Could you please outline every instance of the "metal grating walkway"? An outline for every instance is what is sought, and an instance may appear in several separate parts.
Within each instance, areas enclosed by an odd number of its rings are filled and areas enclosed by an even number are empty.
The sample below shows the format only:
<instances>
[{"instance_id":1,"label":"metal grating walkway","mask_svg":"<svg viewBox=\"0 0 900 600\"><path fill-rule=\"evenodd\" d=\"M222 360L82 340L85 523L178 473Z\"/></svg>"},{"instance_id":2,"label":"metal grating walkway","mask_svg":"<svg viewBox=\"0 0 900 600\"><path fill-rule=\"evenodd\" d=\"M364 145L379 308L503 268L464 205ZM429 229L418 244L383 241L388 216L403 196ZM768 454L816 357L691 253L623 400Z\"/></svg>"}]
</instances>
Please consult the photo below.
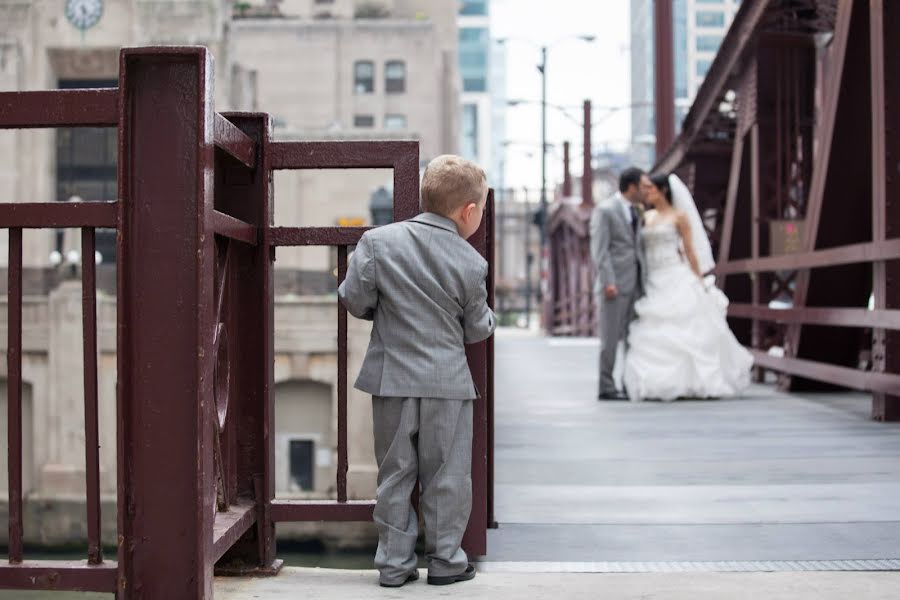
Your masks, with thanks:
<instances>
[{"instance_id":1,"label":"metal grating walkway","mask_svg":"<svg viewBox=\"0 0 900 600\"><path fill-rule=\"evenodd\" d=\"M865 560L741 561L682 562L519 562L495 562L487 561L478 563L479 571L488 572L547 573L667 573L690 572L783 572L810 571L900 571L900 559Z\"/></svg>"}]
</instances>

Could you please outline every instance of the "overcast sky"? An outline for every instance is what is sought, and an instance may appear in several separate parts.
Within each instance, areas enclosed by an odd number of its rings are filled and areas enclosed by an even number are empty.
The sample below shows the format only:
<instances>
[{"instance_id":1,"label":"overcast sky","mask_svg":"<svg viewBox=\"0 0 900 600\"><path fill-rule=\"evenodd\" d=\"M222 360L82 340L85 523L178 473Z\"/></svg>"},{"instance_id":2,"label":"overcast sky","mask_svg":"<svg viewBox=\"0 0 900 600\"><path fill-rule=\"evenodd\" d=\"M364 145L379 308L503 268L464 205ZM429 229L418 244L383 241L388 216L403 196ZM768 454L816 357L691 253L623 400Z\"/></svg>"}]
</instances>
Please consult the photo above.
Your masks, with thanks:
<instances>
[{"instance_id":1,"label":"overcast sky","mask_svg":"<svg viewBox=\"0 0 900 600\"><path fill-rule=\"evenodd\" d=\"M590 98L596 107L620 107L630 102L629 0L491 0L491 33L493 38L511 38L507 43L507 95L509 99L540 100L541 78L536 66L541 58L539 48L517 40L528 40L535 45L554 44L548 53L547 88L548 104L572 105L571 113L581 120L581 103ZM533 104L510 107L507 111L506 139L525 143L507 146L507 186L540 188L540 105ZM548 111L548 142L558 145L548 154L548 188L562 179L562 140L572 141L573 174L581 174L582 134L577 125L550 107ZM593 142L595 149L608 144L624 150L630 135L630 116L627 109L612 113L596 108L593 113L594 122L602 121L594 127ZM589 43L569 38L583 34L596 36L596 41Z\"/></svg>"}]
</instances>

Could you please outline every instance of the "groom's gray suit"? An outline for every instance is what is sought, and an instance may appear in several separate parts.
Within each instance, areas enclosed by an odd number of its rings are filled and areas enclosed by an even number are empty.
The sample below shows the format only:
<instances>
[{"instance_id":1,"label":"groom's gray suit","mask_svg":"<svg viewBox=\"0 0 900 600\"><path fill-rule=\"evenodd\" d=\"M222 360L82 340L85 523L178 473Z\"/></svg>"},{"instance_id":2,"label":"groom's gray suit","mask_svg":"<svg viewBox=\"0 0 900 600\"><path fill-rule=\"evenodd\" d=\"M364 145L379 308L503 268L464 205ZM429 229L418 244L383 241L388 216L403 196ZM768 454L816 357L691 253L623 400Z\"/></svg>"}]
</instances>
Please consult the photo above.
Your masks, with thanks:
<instances>
[{"instance_id":1,"label":"groom's gray suit","mask_svg":"<svg viewBox=\"0 0 900 600\"><path fill-rule=\"evenodd\" d=\"M598 301L601 346L600 365L600 396L614 395L616 391L613 375L618 342L626 337L629 323L633 318L634 303L643 292L643 278L646 273L640 242L640 216L627 199L617 192L614 196L596 205L590 221L591 253L596 269L594 290ZM607 298L603 290L610 285L615 285L619 293L613 298Z\"/></svg>"}]
</instances>

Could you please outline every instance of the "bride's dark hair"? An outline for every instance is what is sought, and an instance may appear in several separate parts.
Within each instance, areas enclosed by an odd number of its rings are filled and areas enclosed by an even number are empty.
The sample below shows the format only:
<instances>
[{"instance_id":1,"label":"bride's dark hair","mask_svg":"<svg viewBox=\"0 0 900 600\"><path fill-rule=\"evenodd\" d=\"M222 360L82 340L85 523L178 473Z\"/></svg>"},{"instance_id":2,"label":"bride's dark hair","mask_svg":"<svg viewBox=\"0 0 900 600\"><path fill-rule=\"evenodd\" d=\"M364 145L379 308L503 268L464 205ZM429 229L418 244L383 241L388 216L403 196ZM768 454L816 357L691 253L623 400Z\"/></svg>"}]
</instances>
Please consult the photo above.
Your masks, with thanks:
<instances>
[{"instance_id":1,"label":"bride's dark hair","mask_svg":"<svg viewBox=\"0 0 900 600\"><path fill-rule=\"evenodd\" d=\"M660 190L670 205L673 204L671 187L670 187L668 174L655 174L650 177L651 182Z\"/></svg>"}]
</instances>

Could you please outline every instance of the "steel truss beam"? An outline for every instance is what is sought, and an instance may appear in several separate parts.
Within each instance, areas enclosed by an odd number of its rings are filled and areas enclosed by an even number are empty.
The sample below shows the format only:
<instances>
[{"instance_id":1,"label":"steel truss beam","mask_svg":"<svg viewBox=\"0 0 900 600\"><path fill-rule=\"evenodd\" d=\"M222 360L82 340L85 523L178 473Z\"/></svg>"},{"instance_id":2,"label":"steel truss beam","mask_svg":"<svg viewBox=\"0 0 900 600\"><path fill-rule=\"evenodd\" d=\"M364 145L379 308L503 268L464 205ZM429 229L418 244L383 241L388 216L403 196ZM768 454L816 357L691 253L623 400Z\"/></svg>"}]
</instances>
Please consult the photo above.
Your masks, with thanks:
<instances>
[{"instance_id":1,"label":"steel truss beam","mask_svg":"<svg viewBox=\"0 0 900 600\"><path fill-rule=\"evenodd\" d=\"M730 88L737 89L737 117L721 231L713 240L718 242L719 282L735 303L729 314L738 337L758 350L783 335L785 359L768 356L758 364L789 374L781 383L793 390L844 384L874 392L873 418L900 419L900 398L894 396L894 379L900 368L900 342L896 328L900 274L900 216L891 212L900 142L885 133L900 128L895 104L899 104L900 41L885 33L900 28L900 5L882 0L773 0L743 5L686 122L684 131L656 168L679 171L689 164L704 131L727 138L729 121L711 113ZM803 226L799 246L774 255L772 220L793 221ZM792 292L793 309L787 312L768 309L770 299ZM817 129L813 132L813 90L818 83L822 93ZM813 35L834 29L826 50ZM711 195L696 184L697 198ZM840 368L856 373L846 378ZM874 310L867 310L871 293ZM827 66L816 70L816 60Z\"/></svg>"}]
</instances>

